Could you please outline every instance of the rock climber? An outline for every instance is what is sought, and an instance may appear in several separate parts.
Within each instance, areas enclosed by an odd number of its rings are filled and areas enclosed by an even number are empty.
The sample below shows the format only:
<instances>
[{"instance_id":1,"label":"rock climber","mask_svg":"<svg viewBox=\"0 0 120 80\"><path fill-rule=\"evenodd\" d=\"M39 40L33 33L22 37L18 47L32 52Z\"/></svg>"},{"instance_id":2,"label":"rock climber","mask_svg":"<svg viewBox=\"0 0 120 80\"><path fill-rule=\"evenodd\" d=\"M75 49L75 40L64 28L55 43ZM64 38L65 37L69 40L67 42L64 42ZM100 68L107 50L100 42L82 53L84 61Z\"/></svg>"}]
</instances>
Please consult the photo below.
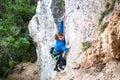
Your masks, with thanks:
<instances>
[{"instance_id":1,"label":"rock climber","mask_svg":"<svg viewBox=\"0 0 120 80\"><path fill-rule=\"evenodd\" d=\"M63 56L64 53L65 55L68 50L68 47L67 49L65 40L64 29L64 22L65 16L63 15L59 25L59 28L57 29L59 29L57 33L55 34L55 38L56 42L52 53L56 59L57 60L54 70L58 72L60 72L59 68L62 70L64 70L64 68L66 64L66 60Z\"/></svg>"}]
</instances>

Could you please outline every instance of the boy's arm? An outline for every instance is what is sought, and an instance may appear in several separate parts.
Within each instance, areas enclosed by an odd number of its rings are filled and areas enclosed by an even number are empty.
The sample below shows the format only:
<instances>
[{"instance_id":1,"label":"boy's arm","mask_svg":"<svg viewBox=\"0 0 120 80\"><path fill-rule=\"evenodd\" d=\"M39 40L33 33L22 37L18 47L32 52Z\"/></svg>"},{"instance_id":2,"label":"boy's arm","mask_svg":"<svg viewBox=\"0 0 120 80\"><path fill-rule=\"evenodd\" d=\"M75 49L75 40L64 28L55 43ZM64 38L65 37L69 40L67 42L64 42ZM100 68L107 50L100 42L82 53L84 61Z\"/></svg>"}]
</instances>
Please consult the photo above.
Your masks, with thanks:
<instances>
[{"instance_id":1,"label":"boy's arm","mask_svg":"<svg viewBox=\"0 0 120 80\"><path fill-rule=\"evenodd\" d=\"M62 33L64 33L64 23L65 15L63 15L62 18L61 22L60 20L59 31Z\"/></svg>"},{"instance_id":2,"label":"boy's arm","mask_svg":"<svg viewBox=\"0 0 120 80\"><path fill-rule=\"evenodd\" d=\"M63 33L63 23L64 25L63 21L60 21L59 31L62 33Z\"/></svg>"},{"instance_id":3,"label":"boy's arm","mask_svg":"<svg viewBox=\"0 0 120 80\"><path fill-rule=\"evenodd\" d=\"M65 46L63 47L62 48L63 51L67 51L69 49Z\"/></svg>"}]
</instances>

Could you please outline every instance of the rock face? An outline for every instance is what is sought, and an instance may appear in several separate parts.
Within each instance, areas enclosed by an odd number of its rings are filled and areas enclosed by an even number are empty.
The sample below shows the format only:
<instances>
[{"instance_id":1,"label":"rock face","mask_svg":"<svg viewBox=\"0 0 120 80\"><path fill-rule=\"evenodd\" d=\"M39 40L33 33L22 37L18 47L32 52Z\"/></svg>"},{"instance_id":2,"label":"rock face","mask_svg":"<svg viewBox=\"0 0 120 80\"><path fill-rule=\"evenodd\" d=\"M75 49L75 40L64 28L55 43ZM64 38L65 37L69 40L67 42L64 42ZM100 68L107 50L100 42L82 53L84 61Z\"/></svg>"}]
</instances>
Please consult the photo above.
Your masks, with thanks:
<instances>
[{"instance_id":1,"label":"rock face","mask_svg":"<svg viewBox=\"0 0 120 80\"><path fill-rule=\"evenodd\" d=\"M92 75L81 69L80 68L80 72L77 71L73 69L76 65L82 62L82 67L86 68L90 67L94 65L94 63L98 63L102 61L107 61L108 58L112 56L112 58L119 59L120 57L120 53L119 49L120 45L119 46L120 41L119 36L119 29L118 29L120 25L118 24L119 20L120 19L114 16L112 19L111 17L113 13L116 8L118 8L119 2L118 4L117 0L113 11L102 20L105 21L110 21L110 22L104 33L102 33L99 38L98 22L99 16L101 12L105 10L105 8L104 4L111 1L112 0L62 0L39 0L37 6L36 13L31 20L28 27L29 27L30 36L32 37L36 45L36 49L38 58L37 60L37 64L40 70L40 80L87 80L91 80L92 77L95 80L105 80L104 75L104 73L99 73L98 77L97 75L96 77L97 73ZM63 12L65 12L66 18L64 22L65 24L64 28L65 30L65 34L66 38L69 43L70 47L70 49L67 55L67 65L65 70L64 73L58 73L58 74L54 71L53 70L55 63L55 61L51 56L49 52L50 47L54 46L55 41L54 39L54 35L57 30L58 23L60 20L61 15L62 17ZM91 46L95 48L89 48L86 54L82 51L82 47L81 43L87 41L89 41L93 43L95 43ZM101 71L105 65L101 63L98 65L102 67L97 71ZM97 57L97 56L101 56L100 59L96 58L91 61L90 59L93 58L93 55ZM118 13L114 13L118 15L120 14ZM99 55L97 55L93 54L95 53ZM88 63L86 65L85 61L86 62ZM111 22L110 19L110 17L111 18ZM114 28L111 27L115 26L114 27ZM60 4L63 3L65 4ZM113 43L116 42L118 43Z\"/></svg>"},{"instance_id":2,"label":"rock face","mask_svg":"<svg viewBox=\"0 0 120 80\"><path fill-rule=\"evenodd\" d=\"M39 1L38 4L36 11L36 13L33 17L29 24L29 31L32 38L36 45L37 57L38 57L37 64L40 70L40 80L47 80L51 77L55 76L56 74L57 73L53 71L53 67L55 62L54 59L53 60L49 52L50 47L52 47L54 42L54 37L53 33L54 34L56 29L55 26L56 26L54 22L53 16L50 8L51 5L50 5L52 1L50 0L45 0L43 1Z\"/></svg>"},{"instance_id":3,"label":"rock face","mask_svg":"<svg viewBox=\"0 0 120 80\"><path fill-rule=\"evenodd\" d=\"M105 30L100 36L98 40L94 41L92 46L88 49L82 63L82 67L86 67L87 68L95 65L96 64L100 63L105 64L109 62L107 61L111 61L113 59L120 60L120 7L114 14L110 20L110 21Z\"/></svg>"}]
</instances>

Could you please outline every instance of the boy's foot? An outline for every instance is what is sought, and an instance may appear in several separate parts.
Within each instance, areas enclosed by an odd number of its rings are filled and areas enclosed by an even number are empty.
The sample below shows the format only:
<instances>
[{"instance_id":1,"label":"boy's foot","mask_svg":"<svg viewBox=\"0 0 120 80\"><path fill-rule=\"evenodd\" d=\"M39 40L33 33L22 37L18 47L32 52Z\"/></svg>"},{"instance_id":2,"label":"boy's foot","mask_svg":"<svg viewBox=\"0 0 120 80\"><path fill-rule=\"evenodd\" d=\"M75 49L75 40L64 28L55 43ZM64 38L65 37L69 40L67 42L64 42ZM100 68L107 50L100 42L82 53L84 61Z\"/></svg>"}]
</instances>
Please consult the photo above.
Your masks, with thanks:
<instances>
[{"instance_id":1,"label":"boy's foot","mask_svg":"<svg viewBox=\"0 0 120 80\"><path fill-rule=\"evenodd\" d=\"M54 68L54 71L60 72L61 71L57 68Z\"/></svg>"},{"instance_id":2,"label":"boy's foot","mask_svg":"<svg viewBox=\"0 0 120 80\"><path fill-rule=\"evenodd\" d=\"M61 66L58 67L62 70L63 70L65 69Z\"/></svg>"}]
</instances>

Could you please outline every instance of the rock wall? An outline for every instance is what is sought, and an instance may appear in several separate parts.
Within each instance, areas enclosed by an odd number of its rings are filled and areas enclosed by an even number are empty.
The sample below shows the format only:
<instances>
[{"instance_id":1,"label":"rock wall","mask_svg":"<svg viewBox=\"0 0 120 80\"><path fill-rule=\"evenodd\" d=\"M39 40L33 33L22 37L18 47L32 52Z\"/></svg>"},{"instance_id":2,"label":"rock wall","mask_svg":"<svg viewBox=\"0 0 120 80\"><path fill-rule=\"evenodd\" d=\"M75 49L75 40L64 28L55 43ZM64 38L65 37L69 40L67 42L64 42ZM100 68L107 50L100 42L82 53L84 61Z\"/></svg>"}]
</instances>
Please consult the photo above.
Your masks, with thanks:
<instances>
[{"instance_id":1,"label":"rock wall","mask_svg":"<svg viewBox=\"0 0 120 80\"><path fill-rule=\"evenodd\" d=\"M92 46L87 50L86 55L85 55L82 63L81 66L87 68L97 65L100 63L100 64L104 64L104 65L108 63L109 62L114 59L116 60L120 60L120 8L118 8L116 12L114 14L110 20L110 21L106 28L105 27L105 31L101 34L97 40L93 41Z\"/></svg>"},{"instance_id":2,"label":"rock wall","mask_svg":"<svg viewBox=\"0 0 120 80\"><path fill-rule=\"evenodd\" d=\"M52 1L50 0L45 0L43 1L39 1L38 4L36 11L36 13L33 17L29 24L29 31L32 38L36 45L37 56L38 60L37 58L37 64L40 70L40 80L47 80L51 77L55 76L56 74L57 73L53 71L53 68L55 61L54 61L49 53L49 48L53 46L54 44L54 36L53 34L55 33L56 29L53 16L50 8L51 5L50 5Z\"/></svg>"},{"instance_id":3,"label":"rock wall","mask_svg":"<svg viewBox=\"0 0 120 80\"><path fill-rule=\"evenodd\" d=\"M105 10L105 8L104 4L109 1L112 1L110 0L64 0L64 5L56 5L62 0L39 0L38 3L36 11L36 13L31 20L28 27L29 27L30 36L32 37L36 45L36 49L38 58L37 60L37 64L40 70L40 80L68 80L71 79L66 77L71 77L72 74L73 75L75 76L76 71L72 70L74 69L72 68L76 66L76 64L81 63L82 59L84 59L84 57L85 53L82 51L82 47L81 43L87 41L91 41L89 42L95 41L99 34L98 25L98 20L101 12ZM65 31L65 35L68 42L69 42L70 48L69 52L67 55L67 65L65 70L64 73L57 73L55 71L53 71L53 70L55 63L54 59L53 59L49 53L49 51L50 47L54 46L55 41L54 39L54 35L57 30L58 23L63 13L64 12L65 12L66 18L64 24L65 22L65 28L64 26ZM90 78L88 79L87 74L86 72L86 77L78 78L80 79L75 78L73 79L71 78L72 80L91 80ZM111 16L113 13L112 11L110 14L105 17L103 21L109 21ZM116 2L115 6L113 11L118 7L119 3ZM56 77L56 76L57 74L61 76L57 78Z\"/></svg>"}]
</instances>

